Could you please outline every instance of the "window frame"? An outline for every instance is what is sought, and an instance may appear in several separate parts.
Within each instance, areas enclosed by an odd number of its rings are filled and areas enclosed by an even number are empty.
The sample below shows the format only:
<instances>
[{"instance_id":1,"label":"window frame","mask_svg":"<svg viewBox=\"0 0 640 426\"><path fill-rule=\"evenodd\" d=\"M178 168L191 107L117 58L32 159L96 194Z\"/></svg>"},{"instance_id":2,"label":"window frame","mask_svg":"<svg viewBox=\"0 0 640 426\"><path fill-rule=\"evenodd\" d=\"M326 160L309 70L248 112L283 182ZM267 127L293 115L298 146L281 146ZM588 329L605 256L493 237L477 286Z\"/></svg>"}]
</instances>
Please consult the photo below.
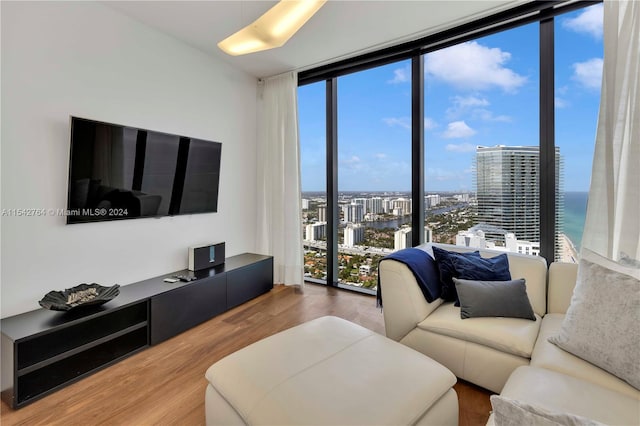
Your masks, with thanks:
<instances>
[{"instance_id":1,"label":"window frame","mask_svg":"<svg viewBox=\"0 0 640 426\"><path fill-rule=\"evenodd\" d=\"M539 125L539 148L540 240L540 255L550 263L555 260L556 233L556 193L555 92L554 20L555 16L599 4L602 0L561 0L557 1L534 1L419 39L300 72L298 76L298 86L326 81L326 131L327 257L327 285L371 294L372 291L338 283L338 167L337 148L338 144L337 93L338 77L404 60L411 59L412 157L412 197L415 207L412 213L412 243L415 247L423 242L425 232L420 232L424 226L424 172L425 168L424 149L424 54L535 22L539 23L539 44L540 66L539 89L540 102Z\"/></svg>"}]
</instances>

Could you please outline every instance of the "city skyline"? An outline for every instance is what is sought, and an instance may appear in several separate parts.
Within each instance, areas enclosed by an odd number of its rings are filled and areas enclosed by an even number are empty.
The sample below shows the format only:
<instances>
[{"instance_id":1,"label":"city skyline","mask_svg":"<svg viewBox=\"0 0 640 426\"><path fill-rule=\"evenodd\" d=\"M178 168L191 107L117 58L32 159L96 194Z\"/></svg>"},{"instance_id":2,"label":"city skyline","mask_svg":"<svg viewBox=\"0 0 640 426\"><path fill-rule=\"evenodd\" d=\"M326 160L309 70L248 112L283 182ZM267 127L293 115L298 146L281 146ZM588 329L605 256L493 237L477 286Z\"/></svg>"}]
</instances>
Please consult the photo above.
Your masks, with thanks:
<instances>
[{"instance_id":1,"label":"city skyline","mask_svg":"<svg viewBox=\"0 0 640 426\"><path fill-rule=\"evenodd\" d=\"M523 26L425 55L425 192L474 192L472 165L477 146L516 145L538 146L539 108L538 78L539 72L538 23ZM404 61L338 78L338 188L339 192L409 191L411 186L410 82L409 61ZM564 191L588 191L599 102L602 56L602 4L556 17L556 143L565 161ZM324 83L299 87L302 192L322 192L325 188L325 150ZM472 60L475 67L462 66Z\"/></svg>"}]
</instances>

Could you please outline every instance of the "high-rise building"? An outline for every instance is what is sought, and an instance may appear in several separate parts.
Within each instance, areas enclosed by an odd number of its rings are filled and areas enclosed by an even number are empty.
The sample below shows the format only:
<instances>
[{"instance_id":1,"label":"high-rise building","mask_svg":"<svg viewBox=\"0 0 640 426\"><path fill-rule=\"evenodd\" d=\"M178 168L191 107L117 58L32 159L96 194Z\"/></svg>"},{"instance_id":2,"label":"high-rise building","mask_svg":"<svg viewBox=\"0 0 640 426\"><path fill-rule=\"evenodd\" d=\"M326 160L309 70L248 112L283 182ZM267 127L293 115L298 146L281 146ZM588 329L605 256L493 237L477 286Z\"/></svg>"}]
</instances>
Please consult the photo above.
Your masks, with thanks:
<instances>
[{"instance_id":1,"label":"high-rise building","mask_svg":"<svg viewBox=\"0 0 640 426\"><path fill-rule=\"evenodd\" d=\"M318 207L318 221L321 222L326 222L327 214L327 207L326 205L322 205Z\"/></svg>"},{"instance_id":2,"label":"high-rise building","mask_svg":"<svg viewBox=\"0 0 640 426\"><path fill-rule=\"evenodd\" d=\"M478 225L489 225L484 230L486 238L501 239L506 232L515 234L515 238L520 241L530 241L534 247L540 245L540 203L539 180L539 146L496 146L494 147L477 147L475 171L477 198ZM562 208L563 196L561 188L562 178L562 164L558 146L555 150L556 185L555 189L556 205L556 236L562 228ZM558 238L556 238L556 253L559 252Z\"/></svg>"},{"instance_id":3,"label":"high-rise building","mask_svg":"<svg viewBox=\"0 0 640 426\"><path fill-rule=\"evenodd\" d=\"M394 232L394 250L399 250L407 248L412 246L412 229L409 227L405 227L398 230Z\"/></svg>"},{"instance_id":4,"label":"high-rise building","mask_svg":"<svg viewBox=\"0 0 640 426\"><path fill-rule=\"evenodd\" d=\"M306 225L305 230L305 240L310 241L317 241L326 238L326 223L322 222L316 222L318 223L310 224Z\"/></svg>"},{"instance_id":5,"label":"high-rise building","mask_svg":"<svg viewBox=\"0 0 640 426\"><path fill-rule=\"evenodd\" d=\"M302 209L305 210L309 209L310 205L310 200L308 199L302 198L301 203L302 201Z\"/></svg>"},{"instance_id":6,"label":"high-rise building","mask_svg":"<svg viewBox=\"0 0 640 426\"><path fill-rule=\"evenodd\" d=\"M346 206L344 211L345 215L344 218L345 222L352 223L359 223L363 221L364 217L364 206L360 204L351 204Z\"/></svg>"},{"instance_id":7,"label":"high-rise building","mask_svg":"<svg viewBox=\"0 0 640 426\"><path fill-rule=\"evenodd\" d=\"M425 199L425 208L429 208L437 206L440 202L440 195L436 194L431 194L433 195L428 195L424 197Z\"/></svg>"},{"instance_id":8,"label":"high-rise building","mask_svg":"<svg viewBox=\"0 0 640 426\"><path fill-rule=\"evenodd\" d=\"M382 202L383 212L383 213L388 214L390 214L393 210L393 200L389 198L384 198Z\"/></svg>"},{"instance_id":9,"label":"high-rise building","mask_svg":"<svg viewBox=\"0 0 640 426\"><path fill-rule=\"evenodd\" d=\"M381 197L373 197L369 199L367 199L366 208L367 212L371 213L372 214L381 214L384 212L383 207L383 201Z\"/></svg>"},{"instance_id":10,"label":"high-rise building","mask_svg":"<svg viewBox=\"0 0 640 426\"><path fill-rule=\"evenodd\" d=\"M393 208L401 210L403 215L411 214L412 210L412 199L399 198L393 201Z\"/></svg>"},{"instance_id":11,"label":"high-rise building","mask_svg":"<svg viewBox=\"0 0 640 426\"><path fill-rule=\"evenodd\" d=\"M359 224L355 224L349 223L344 229L344 245L347 247L353 247L361 243L364 239L365 231L363 226Z\"/></svg>"},{"instance_id":12,"label":"high-rise building","mask_svg":"<svg viewBox=\"0 0 640 426\"><path fill-rule=\"evenodd\" d=\"M453 197L456 201L465 202L469 202L469 195L468 193L465 193L461 194L457 194Z\"/></svg>"}]
</instances>

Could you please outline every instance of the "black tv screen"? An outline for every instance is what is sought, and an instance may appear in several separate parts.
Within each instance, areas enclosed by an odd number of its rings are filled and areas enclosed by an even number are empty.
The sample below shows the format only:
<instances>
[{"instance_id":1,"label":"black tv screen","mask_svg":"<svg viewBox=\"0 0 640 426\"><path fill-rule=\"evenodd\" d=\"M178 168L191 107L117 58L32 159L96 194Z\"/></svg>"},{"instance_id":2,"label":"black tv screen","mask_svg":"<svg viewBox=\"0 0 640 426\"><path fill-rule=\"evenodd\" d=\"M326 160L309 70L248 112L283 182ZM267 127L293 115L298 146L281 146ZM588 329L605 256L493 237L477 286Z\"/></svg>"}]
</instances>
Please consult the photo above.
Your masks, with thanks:
<instances>
[{"instance_id":1,"label":"black tv screen","mask_svg":"<svg viewBox=\"0 0 640 426\"><path fill-rule=\"evenodd\" d=\"M67 214L67 223L75 223L213 212L217 212L221 154L221 143L80 118L71 117L71 143Z\"/></svg>"}]
</instances>

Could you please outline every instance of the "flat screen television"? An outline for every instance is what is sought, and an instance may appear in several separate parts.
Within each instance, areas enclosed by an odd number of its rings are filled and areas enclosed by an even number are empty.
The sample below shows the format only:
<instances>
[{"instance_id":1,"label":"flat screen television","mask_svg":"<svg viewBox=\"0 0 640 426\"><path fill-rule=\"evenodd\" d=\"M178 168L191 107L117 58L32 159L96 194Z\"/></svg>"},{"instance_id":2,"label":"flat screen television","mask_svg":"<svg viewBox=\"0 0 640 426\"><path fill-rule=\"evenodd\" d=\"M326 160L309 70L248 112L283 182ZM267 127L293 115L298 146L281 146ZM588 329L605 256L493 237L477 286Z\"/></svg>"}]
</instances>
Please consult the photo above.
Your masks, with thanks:
<instances>
[{"instance_id":1,"label":"flat screen television","mask_svg":"<svg viewBox=\"0 0 640 426\"><path fill-rule=\"evenodd\" d=\"M155 217L217 212L222 143L80 118L71 116L71 134L67 213L67 224L149 217Z\"/></svg>"}]
</instances>

